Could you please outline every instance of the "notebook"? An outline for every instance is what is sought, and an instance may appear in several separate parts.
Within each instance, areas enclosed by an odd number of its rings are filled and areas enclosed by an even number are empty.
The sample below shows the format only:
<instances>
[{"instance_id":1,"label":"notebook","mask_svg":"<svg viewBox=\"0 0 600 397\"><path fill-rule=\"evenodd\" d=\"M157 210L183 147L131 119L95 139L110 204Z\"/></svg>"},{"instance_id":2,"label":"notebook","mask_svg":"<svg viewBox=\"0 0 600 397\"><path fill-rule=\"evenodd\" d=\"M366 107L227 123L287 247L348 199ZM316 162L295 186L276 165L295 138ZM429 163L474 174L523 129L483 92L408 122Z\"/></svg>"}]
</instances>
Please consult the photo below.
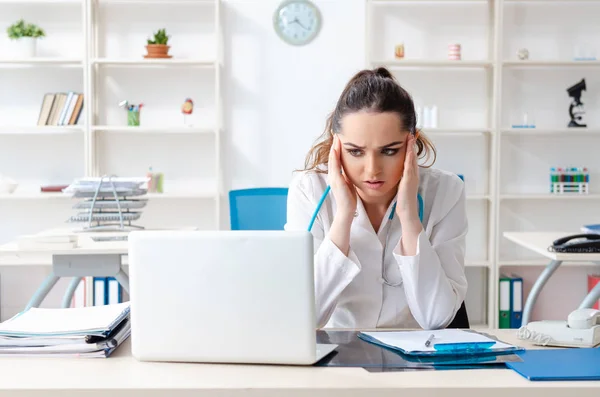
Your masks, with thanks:
<instances>
[{"instance_id":1,"label":"notebook","mask_svg":"<svg viewBox=\"0 0 600 397\"><path fill-rule=\"evenodd\" d=\"M483 334L472 331L468 331L457 329L442 329L444 330L424 331L391 331L363 332L359 333L359 338L372 343L409 355L425 356L430 355L484 354L492 354L507 353L522 350L522 348L495 340ZM427 347L426 343L429 339L431 343Z\"/></svg>"},{"instance_id":2,"label":"notebook","mask_svg":"<svg viewBox=\"0 0 600 397\"><path fill-rule=\"evenodd\" d=\"M533 381L554 381L577 380L600 380L600 348L570 348L568 349L551 349L529 350L519 352L518 355L522 358L523 362L512 362L506 363L507 367L515 371L527 379Z\"/></svg>"}]
</instances>

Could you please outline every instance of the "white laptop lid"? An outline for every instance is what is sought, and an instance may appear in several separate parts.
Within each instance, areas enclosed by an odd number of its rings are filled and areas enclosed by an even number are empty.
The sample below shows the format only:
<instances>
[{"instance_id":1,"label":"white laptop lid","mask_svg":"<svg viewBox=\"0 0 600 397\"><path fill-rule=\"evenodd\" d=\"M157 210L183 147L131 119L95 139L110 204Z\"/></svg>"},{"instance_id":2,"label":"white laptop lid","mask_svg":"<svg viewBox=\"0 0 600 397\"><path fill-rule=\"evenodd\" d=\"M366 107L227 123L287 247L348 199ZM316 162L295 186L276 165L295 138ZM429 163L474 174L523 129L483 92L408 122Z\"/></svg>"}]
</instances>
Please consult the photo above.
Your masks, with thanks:
<instances>
[{"instance_id":1,"label":"white laptop lid","mask_svg":"<svg viewBox=\"0 0 600 397\"><path fill-rule=\"evenodd\" d=\"M129 237L129 265L132 335L132 355L142 360L213 362L311 364L315 362L316 330L314 295L313 246L312 235L308 232L274 231L133 231Z\"/></svg>"}]
</instances>

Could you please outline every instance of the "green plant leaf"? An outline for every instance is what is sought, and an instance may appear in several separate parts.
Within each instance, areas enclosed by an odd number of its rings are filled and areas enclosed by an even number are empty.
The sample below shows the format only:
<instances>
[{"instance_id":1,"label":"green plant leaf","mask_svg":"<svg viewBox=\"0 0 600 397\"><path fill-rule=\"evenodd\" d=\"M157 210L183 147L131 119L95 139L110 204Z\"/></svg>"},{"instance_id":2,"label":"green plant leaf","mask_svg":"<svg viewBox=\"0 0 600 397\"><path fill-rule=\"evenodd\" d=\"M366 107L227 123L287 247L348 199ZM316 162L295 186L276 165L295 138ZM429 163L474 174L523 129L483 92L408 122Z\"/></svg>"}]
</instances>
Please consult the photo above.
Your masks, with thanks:
<instances>
[{"instance_id":1,"label":"green plant leaf","mask_svg":"<svg viewBox=\"0 0 600 397\"><path fill-rule=\"evenodd\" d=\"M20 20L11 25L7 29L7 33L9 38L15 40L24 37L40 38L47 36L44 30L38 26L32 23L26 23L22 18Z\"/></svg>"}]
</instances>

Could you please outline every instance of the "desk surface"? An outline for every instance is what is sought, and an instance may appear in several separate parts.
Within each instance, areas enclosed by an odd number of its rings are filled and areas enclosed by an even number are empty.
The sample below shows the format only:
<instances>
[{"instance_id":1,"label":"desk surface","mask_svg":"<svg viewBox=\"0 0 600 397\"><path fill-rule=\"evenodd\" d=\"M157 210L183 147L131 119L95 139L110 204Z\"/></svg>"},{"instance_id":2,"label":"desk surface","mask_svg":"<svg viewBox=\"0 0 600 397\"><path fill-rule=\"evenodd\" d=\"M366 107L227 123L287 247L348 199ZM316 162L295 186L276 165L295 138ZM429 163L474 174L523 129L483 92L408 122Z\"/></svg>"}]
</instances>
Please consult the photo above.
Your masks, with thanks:
<instances>
[{"instance_id":1,"label":"desk surface","mask_svg":"<svg viewBox=\"0 0 600 397\"><path fill-rule=\"evenodd\" d=\"M20 248L17 239L5 244L0 245L0 266L5 265L52 265L52 255L102 255L111 254L126 255L128 252L128 241L95 241L91 238L99 236L104 237L119 237L127 235L130 231L83 231L75 229L56 228L43 231L35 235L74 235L78 236L77 247L71 248L30 248L24 249ZM160 230L198 230L194 227L179 227L177 228L164 228Z\"/></svg>"},{"instance_id":2,"label":"desk surface","mask_svg":"<svg viewBox=\"0 0 600 397\"><path fill-rule=\"evenodd\" d=\"M94 391L94 395L127 396L264 396L309 397L334 396L405 397L409 396L480 397L506 397L507 393L535 397L600 396L600 381L564 382L531 382L511 370L503 369L451 370L371 373L361 368L335 368L258 365L230 365L138 362L130 355L130 344L128 339L110 358L100 359L0 358L0 392L4 396L57 396L66 397L82 395L86 391ZM516 339L515 330L494 330L491 334L497 335L501 340L528 348L533 346Z\"/></svg>"},{"instance_id":3,"label":"desk surface","mask_svg":"<svg viewBox=\"0 0 600 397\"><path fill-rule=\"evenodd\" d=\"M35 235L74 235L78 237L77 247L71 248L33 248L23 249L19 247L18 240L15 240L0 246L0 256L18 256L41 255L67 255L84 254L88 255L99 254L127 254L128 246L127 241L115 241L99 242L92 240L92 237L101 236L111 237L112 236L123 236L128 234L128 232L75 232L70 229L52 229L41 232Z\"/></svg>"},{"instance_id":4,"label":"desk surface","mask_svg":"<svg viewBox=\"0 0 600 397\"><path fill-rule=\"evenodd\" d=\"M557 253L548 251L548 247L552 245L553 241L559 238L574 234L581 234L581 231L573 231L569 232L504 232L503 236L511 241L546 257L553 260L564 261L583 261L587 262L600 261L600 253Z\"/></svg>"}]
</instances>

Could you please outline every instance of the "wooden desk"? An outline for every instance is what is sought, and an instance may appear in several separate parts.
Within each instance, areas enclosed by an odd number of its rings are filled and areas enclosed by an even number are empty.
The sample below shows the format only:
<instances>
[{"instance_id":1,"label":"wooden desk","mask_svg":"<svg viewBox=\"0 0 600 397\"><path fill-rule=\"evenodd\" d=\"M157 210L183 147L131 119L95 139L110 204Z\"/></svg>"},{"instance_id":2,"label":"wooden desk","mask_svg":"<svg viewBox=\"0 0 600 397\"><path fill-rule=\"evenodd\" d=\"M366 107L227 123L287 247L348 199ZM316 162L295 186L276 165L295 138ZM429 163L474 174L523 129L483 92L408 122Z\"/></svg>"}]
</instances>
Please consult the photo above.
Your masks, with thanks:
<instances>
[{"instance_id":1,"label":"wooden desk","mask_svg":"<svg viewBox=\"0 0 600 397\"><path fill-rule=\"evenodd\" d=\"M0 394L4 396L34 397L109 396L114 397L191 396L214 397L234 396L255 397L325 397L400 397L423 396L458 397L505 397L509 395L535 397L562 397L570 395L581 397L596 397L600 395L600 381L564 382L531 382L510 369L494 369L423 371L370 373L361 368L302 367L259 365L228 365L137 362L130 354L130 345L128 340L110 358L104 359L0 358ZM518 344L527 348L532 346L516 339L515 330L495 330L492 334L509 343Z\"/></svg>"},{"instance_id":2,"label":"wooden desk","mask_svg":"<svg viewBox=\"0 0 600 397\"><path fill-rule=\"evenodd\" d=\"M549 251L548 248L556 239L570 235L583 233L580 231L573 231L569 232L504 232L503 236L509 240L521 246L550 259L549 263L540 275L534 284L523 308L522 325L527 325L531 312L539 294L548 280L560 265L565 261L572 262L588 262L596 264L600 264L600 253L558 253ZM600 298L600 283L585 297L578 308L591 308L596 301Z\"/></svg>"}]
</instances>

